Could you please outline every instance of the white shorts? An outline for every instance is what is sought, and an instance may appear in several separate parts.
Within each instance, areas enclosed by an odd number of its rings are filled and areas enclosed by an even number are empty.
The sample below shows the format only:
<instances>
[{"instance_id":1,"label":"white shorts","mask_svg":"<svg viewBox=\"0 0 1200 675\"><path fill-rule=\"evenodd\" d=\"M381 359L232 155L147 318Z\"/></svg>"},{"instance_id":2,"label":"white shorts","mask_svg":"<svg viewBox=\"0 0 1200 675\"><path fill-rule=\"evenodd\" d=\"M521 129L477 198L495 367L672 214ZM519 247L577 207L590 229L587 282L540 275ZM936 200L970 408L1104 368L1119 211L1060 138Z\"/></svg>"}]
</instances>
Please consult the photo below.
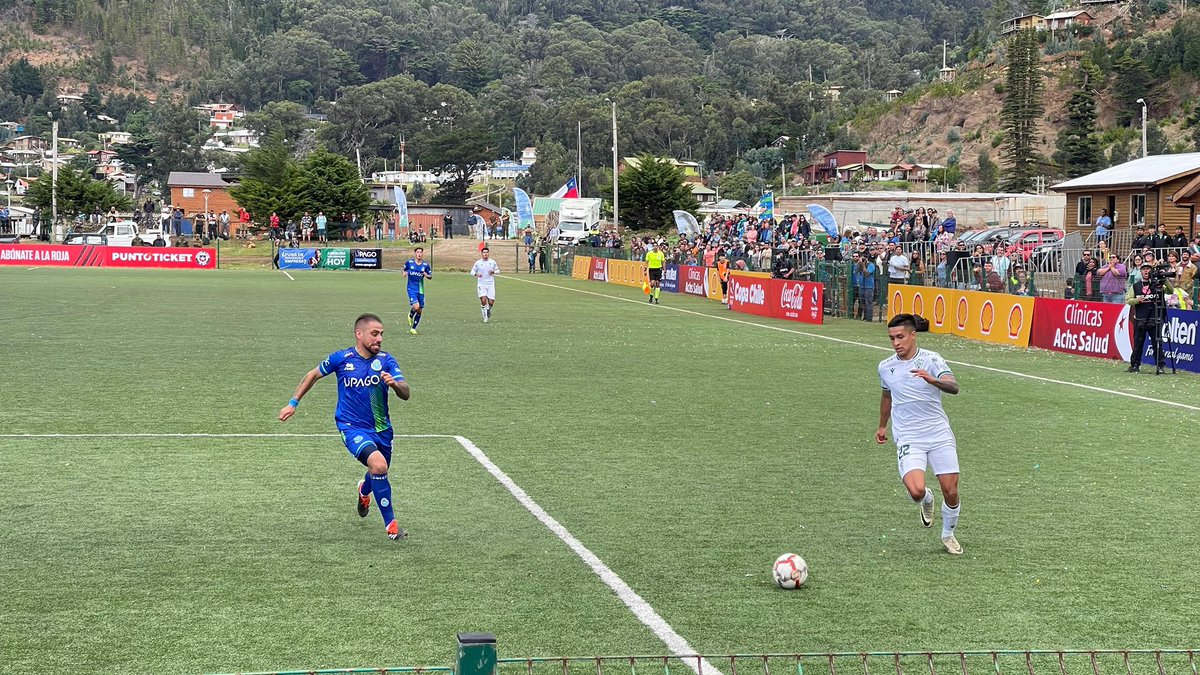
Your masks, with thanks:
<instances>
[{"instance_id":1,"label":"white shorts","mask_svg":"<svg viewBox=\"0 0 1200 675\"><path fill-rule=\"evenodd\" d=\"M495 284L477 284L477 297L486 297L493 301L496 299L496 289Z\"/></svg>"},{"instance_id":2,"label":"white shorts","mask_svg":"<svg viewBox=\"0 0 1200 675\"><path fill-rule=\"evenodd\" d=\"M956 442L952 440L932 443L909 443L897 446L898 469L901 477L914 470L926 471L927 466L932 468L935 475L952 474L959 474L959 465L956 448Z\"/></svg>"}]
</instances>

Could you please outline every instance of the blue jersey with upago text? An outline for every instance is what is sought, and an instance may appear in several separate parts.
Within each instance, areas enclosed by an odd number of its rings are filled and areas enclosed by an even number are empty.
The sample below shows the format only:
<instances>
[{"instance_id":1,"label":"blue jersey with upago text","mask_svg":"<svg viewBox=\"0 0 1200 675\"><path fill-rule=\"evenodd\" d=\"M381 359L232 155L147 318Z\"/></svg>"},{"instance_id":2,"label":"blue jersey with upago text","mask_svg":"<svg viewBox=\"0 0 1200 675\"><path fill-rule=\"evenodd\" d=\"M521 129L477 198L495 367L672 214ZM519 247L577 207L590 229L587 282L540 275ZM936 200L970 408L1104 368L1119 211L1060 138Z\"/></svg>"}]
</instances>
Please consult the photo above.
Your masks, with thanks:
<instances>
[{"instance_id":1,"label":"blue jersey with upago text","mask_svg":"<svg viewBox=\"0 0 1200 675\"><path fill-rule=\"evenodd\" d=\"M421 294L424 293L423 283L425 279L426 274L432 275L432 270L430 266L427 262L418 263L413 259L409 259L404 265L403 269L407 276L407 287L409 291Z\"/></svg>"},{"instance_id":2,"label":"blue jersey with upago text","mask_svg":"<svg viewBox=\"0 0 1200 675\"><path fill-rule=\"evenodd\" d=\"M389 373L398 381L404 380L397 362L390 354L383 352L369 358L364 358L352 347L331 354L317 367L323 375L337 374L338 398L334 419L339 430L362 429L380 432L391 429L388 407L388 385L383 382L381 375L385 372Z\"/></svg>"}]
</instances>

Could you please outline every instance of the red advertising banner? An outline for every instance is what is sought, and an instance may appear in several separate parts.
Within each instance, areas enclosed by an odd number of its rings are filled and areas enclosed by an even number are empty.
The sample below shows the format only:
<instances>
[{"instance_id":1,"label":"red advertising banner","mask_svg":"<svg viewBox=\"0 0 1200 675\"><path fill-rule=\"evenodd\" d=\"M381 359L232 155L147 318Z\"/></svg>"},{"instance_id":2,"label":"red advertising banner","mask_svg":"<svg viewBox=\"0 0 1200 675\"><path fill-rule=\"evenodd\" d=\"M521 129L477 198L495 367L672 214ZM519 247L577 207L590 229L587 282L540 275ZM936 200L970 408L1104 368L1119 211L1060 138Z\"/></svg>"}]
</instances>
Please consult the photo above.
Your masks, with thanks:
<instances>
[{"instance_id":1,"label":"red advertising banner","mask_svg":"<svg viewBox=\"0 0 1200 675\"><path fill-rule=\"evenodd\" d=\"M775 317L779 318L817 324L823 324L823 284L803 281L777 280L772 280L778 287L779 291L778 312Z\"/></svg>"},{"instance_id":2,"label":"red advertising banner","mask_svg":"<svg viewBox=\"0 0 1200 675\"><path fill-rule=\"evenodd\" d=\"M599 257L592 257L589 275L589 280L605 282L608 280L608 269L607 267L608 259Z\"/></svg>"},{"instance_id":3,"label":"red advertising banner","mask_svg":"<svg viewBox=\"0 0 1200 675\"><path fill-rule=\"evenodd\" d=\"M735 311L769 317L819 324L823 323L823 285L818 283L751 277L734 274L730 276L729 295L731 307Z\"/></svg>"},{"instance_id":4,"label":"red advertising banner","mask_svg":"<svg viewBox=\"0 0 1200 675\"><path fill-rule=\"evenodd\" d=\"M0 265L83 267L160 268L179 269L216 269L216 249L128 247L98 246L82 246L0 245Z\"/></svg>"},{"instance_id":5,"label":"red advertising banner","mask_svg":"<svg viewBox=\"0 0 1200 675\"><path fill-rule=\"evenodd\" d=\"M1124 360L1129 360L1132 350L1132 332L1128 305L1085 301L1036 298L1034 309L1034 318L1030 342L1032 346L1074 354Z\"/></svg>"},{"instance_id":6,"label":"red advertising banner","mask_svg":"<svg viewBox=\"0 0 1200 675\"><path fill-rule=\"evenodd\" d=\"M728 286L728 296L731 308L735 311L769 317L773 317L777 315L776 309L778 305L777 295L771 287L773 279L750 278L737 275L731 275Z\"/></svg>"},{"instance_id":7,"label":"red advertising banner","mask_svg":"<svg viewBox=\"0 0 1200 675\"><path fill-rule=\"evenodd\" d=\"M703 297L707 297L706 285L708 276L706 267L682 265L678 267L678 292Z\"/></svg>"}]
</instances>

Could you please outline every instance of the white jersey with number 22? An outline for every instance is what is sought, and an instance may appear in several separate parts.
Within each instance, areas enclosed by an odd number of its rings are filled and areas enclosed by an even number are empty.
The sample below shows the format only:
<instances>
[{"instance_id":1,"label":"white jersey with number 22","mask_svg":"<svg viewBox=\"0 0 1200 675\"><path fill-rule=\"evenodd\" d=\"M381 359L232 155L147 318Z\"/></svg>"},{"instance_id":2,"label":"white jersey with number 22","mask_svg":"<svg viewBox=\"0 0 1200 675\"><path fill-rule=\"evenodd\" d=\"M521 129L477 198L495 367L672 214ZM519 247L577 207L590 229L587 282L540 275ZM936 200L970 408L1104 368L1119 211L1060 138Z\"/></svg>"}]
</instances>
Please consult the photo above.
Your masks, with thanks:
<instances>
[{"instance_id":1,"label":"white jersey with number 22","mask_svg":"<svg viewBox=\"0 0 1200 675\"><path fill-rule=\"evenodd\" d=\"M920 348L913 358L906 361L894 355L880 362L878 369L881 386L891 393L892 403L891 425L895 442L898 446L910 443L931 444L955 441L948 418L942 406L942 391L913 374L913 370L924 370L937 379L952 372L941 354Z\"/></svg>"}]
</instances>

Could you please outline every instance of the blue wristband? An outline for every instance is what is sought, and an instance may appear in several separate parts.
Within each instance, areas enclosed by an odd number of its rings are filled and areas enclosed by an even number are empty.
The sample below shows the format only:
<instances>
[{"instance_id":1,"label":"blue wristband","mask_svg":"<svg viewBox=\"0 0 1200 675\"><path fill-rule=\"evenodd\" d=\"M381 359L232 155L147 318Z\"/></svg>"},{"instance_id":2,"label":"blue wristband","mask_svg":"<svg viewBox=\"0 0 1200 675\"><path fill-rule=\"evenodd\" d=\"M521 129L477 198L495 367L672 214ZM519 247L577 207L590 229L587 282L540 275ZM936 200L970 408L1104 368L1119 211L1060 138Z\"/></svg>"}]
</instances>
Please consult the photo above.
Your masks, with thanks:
<instances>
[{"instance_id":1,"label":"blue wristband","mask_svg":"<svg viewBox=\"0 0 1200 675\"><path fill-rule=\"evenodd\" d=\"M293 398L289 400L289 406L294 407L292 408L298 407L299 401L299 400Z\"/></svg>"}]
</instances>

